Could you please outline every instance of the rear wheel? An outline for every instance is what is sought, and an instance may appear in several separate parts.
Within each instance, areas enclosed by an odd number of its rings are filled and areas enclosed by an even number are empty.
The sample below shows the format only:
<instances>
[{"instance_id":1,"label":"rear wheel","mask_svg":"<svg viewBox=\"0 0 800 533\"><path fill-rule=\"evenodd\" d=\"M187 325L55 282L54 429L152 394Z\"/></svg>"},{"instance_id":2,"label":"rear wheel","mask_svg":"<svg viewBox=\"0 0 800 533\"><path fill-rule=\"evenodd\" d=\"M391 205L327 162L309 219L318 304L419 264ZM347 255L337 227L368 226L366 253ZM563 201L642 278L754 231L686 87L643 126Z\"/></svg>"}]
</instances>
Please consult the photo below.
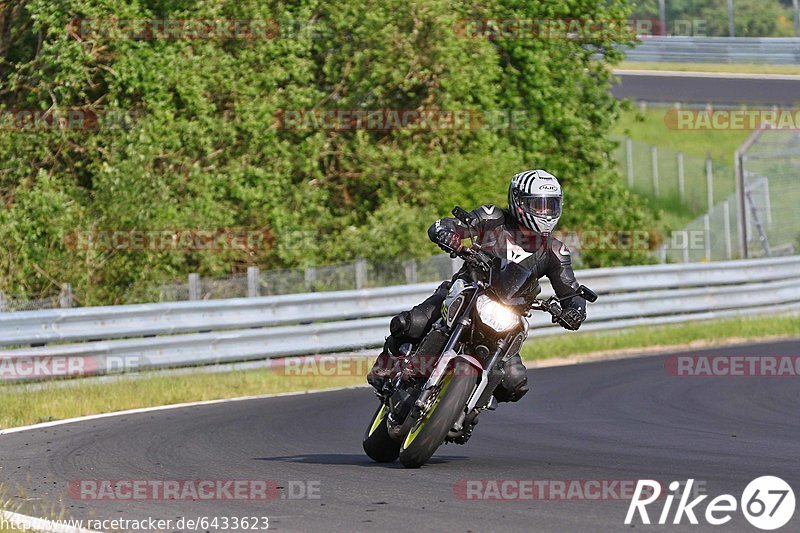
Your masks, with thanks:
<instances>
[{"instance_id":1,"label":"rear wheel","mask_svg":"<svg viewBox=\"0 0 800 533\"><path fill-rule=\"evenodd\" d=\"M396 441L389 436L386 420L388 409L384 404L381 404L375 413L363 439L363 449L370 458L378 462L394 462L398 457L401 443Z\"/></svg>"},{"instance_id":2,"label":"rear wheel","mask_svg":"<svg viewBox=\"0 0 800 533\"><path fill-rule=\"evenodd\" d=\"M457 363L454 367L443 379L439 390L427 411L423 413L419 421L414 425L402 444L399 454L400 461L406 468L417 468L426 463L442 443L464 408L467 401L475 386L474 372L470 372L472 367L465 363Z\"/></svg>"}]
</instances>

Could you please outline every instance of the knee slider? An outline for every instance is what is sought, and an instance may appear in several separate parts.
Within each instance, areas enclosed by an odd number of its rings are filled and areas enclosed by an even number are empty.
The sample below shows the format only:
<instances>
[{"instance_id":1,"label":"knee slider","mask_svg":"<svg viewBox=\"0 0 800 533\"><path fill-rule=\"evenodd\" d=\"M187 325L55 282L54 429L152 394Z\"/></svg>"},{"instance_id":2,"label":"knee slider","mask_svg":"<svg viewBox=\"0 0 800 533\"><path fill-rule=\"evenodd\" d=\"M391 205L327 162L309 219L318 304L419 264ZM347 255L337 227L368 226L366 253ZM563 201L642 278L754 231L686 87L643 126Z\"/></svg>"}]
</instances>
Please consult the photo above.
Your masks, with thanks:
<instances>
[{"instance_id":1,"label":"knee slider","mask_svg":"<svg viewBox=\"0 0 800 533\"><path fill-rule=\"evenodd\" d=\"M428 309L416 307L409 313L409 317L408 325L406 329L406 335L411 338L416 339L420 339L426 332L429 326L429 321L432 319Z\"/></svg>"},{"instance_id":2,"label":"knee slider","mask_svg":"<svg viewBox=\"0 0 800 533\"><path fill-rule=\"evenodd\" d=\"M390 334L395 337L404 337L408 329L410 322L410 313L407 311L405 311L392 318L390 325Z\"/></svg>"}]
</instances>

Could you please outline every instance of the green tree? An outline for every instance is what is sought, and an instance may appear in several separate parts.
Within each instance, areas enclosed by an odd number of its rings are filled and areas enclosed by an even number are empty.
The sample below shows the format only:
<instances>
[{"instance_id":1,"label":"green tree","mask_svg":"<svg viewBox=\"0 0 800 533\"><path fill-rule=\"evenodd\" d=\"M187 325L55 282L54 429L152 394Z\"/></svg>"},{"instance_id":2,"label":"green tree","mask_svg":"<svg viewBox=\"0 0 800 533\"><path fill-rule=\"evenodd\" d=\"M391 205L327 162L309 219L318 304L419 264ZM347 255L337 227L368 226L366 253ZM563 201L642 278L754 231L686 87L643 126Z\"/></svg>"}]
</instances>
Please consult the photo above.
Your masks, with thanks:
<instances>
[{"instance_id":1,"label":"green tree","mask_svg":"<svg viewBox=\"0 0 800 533\"><path fill-rule=\"evenodd\" d=\"M0 193L5 207L0 213L0 291L31 296L52 291L59 282L71 282L83 304L139 300L138 287L184 278L189 271L215 277L256 265L264 268L315 265L362 256L376 260L435 254L424 233L430 222L457 204L472 206L488 201L503 205L509 176L523 169L543 166L562 178L567 192L564 226L573 229L629 229L653 226L641 202L623 187L607 154L614 147L605 137L620 108L608 91L611 78L607 65L623 57L613 44L630 42L630 34L592 40L490 38L459 33L460 23L469 18L626 18L629 9L623 0L560 0L556 2L489 0L482 2L432 0L419 5L397 0L327 0L218 2L214 0L23 0L0 7L0 27L7 28L0 49L0 108L44 110L54 117L78 108L99 116L99 127L21 131L12 124L0 130ZM220 253L75 249L69 245L72 232L99 229L168 229L220 227L258 228L268 234L267 245L255 251L229 250ZM287 111L383 110L460 110L477 116L518 111L524 119L511 128L367 129L284 128L278 119ZM124 20L173 19L252 19L278 22L279 36L241 40L113 38L91 28L113 17ZM592 266L648 261L647 253L604 252L585 257Z\"/></svg>"}]
</instances>

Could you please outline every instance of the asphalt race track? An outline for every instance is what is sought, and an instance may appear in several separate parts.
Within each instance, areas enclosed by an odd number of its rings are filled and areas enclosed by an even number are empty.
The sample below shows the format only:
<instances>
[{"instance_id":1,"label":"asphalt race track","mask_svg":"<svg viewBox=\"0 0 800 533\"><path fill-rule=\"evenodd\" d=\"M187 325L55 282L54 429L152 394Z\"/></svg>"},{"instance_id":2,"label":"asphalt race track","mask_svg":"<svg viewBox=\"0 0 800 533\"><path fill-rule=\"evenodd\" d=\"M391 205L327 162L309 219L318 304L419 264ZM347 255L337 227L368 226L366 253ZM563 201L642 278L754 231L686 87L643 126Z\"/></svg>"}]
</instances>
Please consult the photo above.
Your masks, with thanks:
<instances>
[{"instance_id":1,"label":"asphalt race track","mask_svg":"<svg viewBox=\"0 0 800 533\"><path fill-rule=\"evenodd\" d=\"M618 98L625 98L637 101L660 102L678 102L690 104L745 104L769 106L792 106L800 104L800 78L796 77L767 76L750 78L734 75L715 74L707 75L692 75L688 73L657 73L639 72L639 73L619 73L620 83L612 87L612 93Z\"/></svg>"},{"instance_id":2,"label":"asphalt race track","mask_svg":"<svg viewBox=\"0 0 800 533\"><path fill-rule=\"evenodd\" d=\"M667 482L692 478L703 483L709 498L728 492L738 499L749 481L762 475L778 475L799 491L800 482L800 382L797 377L674 377L665 372L663 355L530 371L533 390L518 404L502 404L497 411L486 413L467 446L446 445L419 471L372 463L361 451L361 437L376 403L370 389L359 389L208 405L98 419L0 436L0 474L8 492L24 489L28 505L65 501L67 514L75 518L147 518L270 516L270 529L286 531L542 531L565 532L631 530L623 524L628 500L580 501L504 501L459 499L453 489L460 480L632 480L651 478ZM276 499L269 501L90 501L66 497L67 481L82 479L120 480L255 479L318 483L319 499ZM800 340L706 350L708 355L799 355ZM726 526L670 526L635 525L636 531L756 531L738 510ZM781 531L798 530L800 511ZM651 510L651 519L659 518L661 504Z\"/></svg>"}]
</instances>

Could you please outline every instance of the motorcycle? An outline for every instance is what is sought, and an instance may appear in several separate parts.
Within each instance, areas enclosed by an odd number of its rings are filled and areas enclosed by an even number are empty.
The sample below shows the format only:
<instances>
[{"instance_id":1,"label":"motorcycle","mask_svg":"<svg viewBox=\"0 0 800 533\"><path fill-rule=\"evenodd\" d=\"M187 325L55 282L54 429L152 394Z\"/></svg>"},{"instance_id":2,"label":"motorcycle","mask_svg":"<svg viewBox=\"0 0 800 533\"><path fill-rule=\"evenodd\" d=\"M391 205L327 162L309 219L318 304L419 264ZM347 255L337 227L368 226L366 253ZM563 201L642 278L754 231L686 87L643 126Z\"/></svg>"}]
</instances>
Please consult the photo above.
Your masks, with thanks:
<instances>
[{"instance_id":1,"label":"motorcycle","mask_svg":"<svg viewBox=\"0 0 800 533\"><path fill-rule=\"evenodd\" d=\"M527 336L528 322L524 319L534 310L549 312L557 321L562 315L561 301L577 296L583 297L588 302L595 302L598 295L582 284L576 293L559 298L536 299L541 289L534 274L517 263L493 256L474 244L468 248L449 251L453 257L461 257L468 268L467 279L458 278L453 282L443 303L441 317L416 347L409 344L401 345L398 368L380 391L376 391L381 403L374 414L363 439L363 449L376 462L392 462L399 459L404 467L417 468L425 464L444 442L465 444L469 439L481 413L498 407L493 394L504 378L503 364L520 349ZM468 227L473 224L472 215L456 206L451 213Z\"/></svg>"}]
</instances>

